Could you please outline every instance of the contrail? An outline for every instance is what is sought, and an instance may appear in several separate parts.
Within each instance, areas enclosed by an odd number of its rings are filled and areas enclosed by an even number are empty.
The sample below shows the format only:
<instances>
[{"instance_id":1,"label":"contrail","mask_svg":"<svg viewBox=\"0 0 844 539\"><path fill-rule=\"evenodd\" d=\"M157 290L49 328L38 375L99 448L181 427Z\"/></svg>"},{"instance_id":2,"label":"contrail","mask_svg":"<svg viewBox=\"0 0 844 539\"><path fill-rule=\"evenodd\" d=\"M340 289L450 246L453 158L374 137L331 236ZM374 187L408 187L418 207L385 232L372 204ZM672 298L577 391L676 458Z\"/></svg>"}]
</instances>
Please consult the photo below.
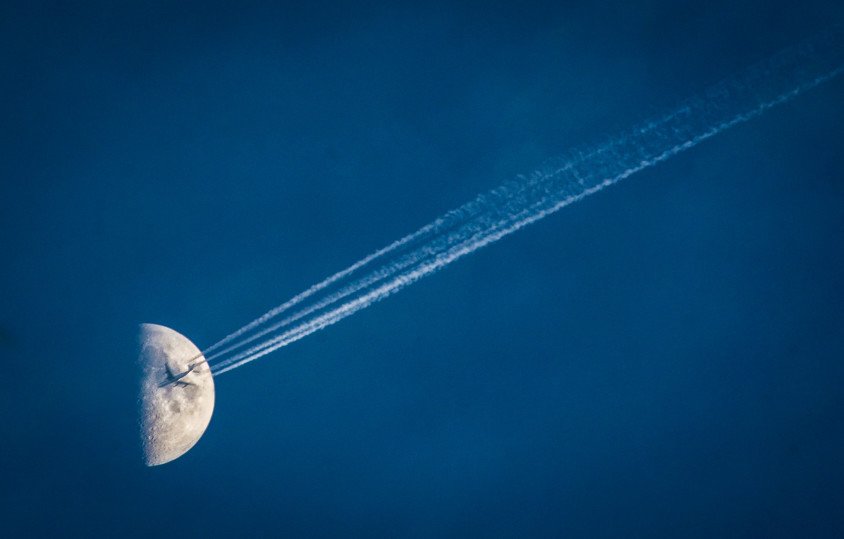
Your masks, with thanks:
<instances>
[{"instance_id":1,"label":"contrail","mask_svg":"<svg viewBox=\"0 0 844 539\"><path fill-rule=\"evenodd\" d=\"M640 171L658 164L734 126L747 121L840 74L844 69L844 49L841 29L837 28L815 38L783 51L735 76L705 90L700 96L689 99L667 115L646 122L604 143L551 162L529 176L519 177L488 192L317 284L206 349L207 358L215 375L232 370L337 322L435 272L456 260Z\"/></svg>"},{"instance_id":2,"label":"contrail","mask_svg":"<svg viewBox=\"0 0 844 539\"><path fill-rule=\"evenodd\" d=\"M515 200L518 191L524 190L524 185L516 183L512 185L506 184L487 194L480 195L474 200L452 211L416 232L365 258L361 261L316 285L236 332L219 343L206 350L207 360L212 361L261 337L317 311L402 270L437 251L442 240L425 245L421 250L404 256L332 294L326 298L312 305L268 326L220 351L207 356L208 352L268 322L279 315L290 307L348 275L382 255L410 245L415 241L453 228L462 221L464 230L472 217L489 215L491 208L498 208L491 198ZM535 175L527 181L535 185L545 179L542 175ZM651 130L660 124L653 122L639 131L644 132ZM554 172L558 174L572 167L573 163L568 163ZM590 157L607 149L599 148L595 153L585 156Z\"/></svg>"}]
</instances>

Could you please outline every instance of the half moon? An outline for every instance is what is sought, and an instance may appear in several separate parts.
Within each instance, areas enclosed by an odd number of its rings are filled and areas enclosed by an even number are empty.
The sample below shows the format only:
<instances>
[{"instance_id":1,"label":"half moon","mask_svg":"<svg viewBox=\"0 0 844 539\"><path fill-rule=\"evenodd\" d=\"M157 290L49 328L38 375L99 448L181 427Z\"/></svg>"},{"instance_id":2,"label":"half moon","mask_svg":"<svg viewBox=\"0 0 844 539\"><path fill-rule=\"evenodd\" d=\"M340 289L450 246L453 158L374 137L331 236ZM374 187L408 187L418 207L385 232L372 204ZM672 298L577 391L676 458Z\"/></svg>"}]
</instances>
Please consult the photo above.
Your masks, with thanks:
<instances>
[{"instance_id":1,"label":"half moon","mask_svg":"<svg viewBox=\"0 0 844 539\"><path fill-rule=\"evenodd\" d=\"M157 324L141 324L139 338L140 349L139 360L142 371L139 412L143 455L146 466L155 466L169 462L181 456L194 446L205 431L212 416L215 397L213 378L209 367L199 349L188 339L172 329Z\"/></svg>"}]
</instances>

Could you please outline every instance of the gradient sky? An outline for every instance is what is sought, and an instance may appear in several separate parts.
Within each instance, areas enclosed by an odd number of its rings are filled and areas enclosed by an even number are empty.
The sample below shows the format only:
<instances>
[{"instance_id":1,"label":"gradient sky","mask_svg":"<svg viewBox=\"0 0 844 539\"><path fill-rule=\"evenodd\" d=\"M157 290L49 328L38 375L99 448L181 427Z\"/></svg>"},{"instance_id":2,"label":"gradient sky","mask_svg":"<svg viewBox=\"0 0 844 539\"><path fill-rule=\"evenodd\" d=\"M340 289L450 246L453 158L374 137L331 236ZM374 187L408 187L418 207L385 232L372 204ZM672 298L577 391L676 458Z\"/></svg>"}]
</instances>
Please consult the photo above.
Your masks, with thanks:
<instances>
[{"instance_id":1,"label":"gradient sky","mask_svg":"<svg viewBox=\"0 0 844 539\"><path fill-rule=\"evenodd\" d=\"M832 537L844 535L844 180L844 80L834 81L467 258L368 310L218 379L216 412L207 433L185 457L159 468L142 466L136 422L136 333L139 322L164 323L205 347L287 298L476 195L572 147L598 141L843 18L844 7L831 2L649 2L448 3L404 8L391 2L309 3L307 8L254 2L5 3L0 16L0 144L0 437L0 535L411 537L639 536Z\"/></svg>"}]
</instances>

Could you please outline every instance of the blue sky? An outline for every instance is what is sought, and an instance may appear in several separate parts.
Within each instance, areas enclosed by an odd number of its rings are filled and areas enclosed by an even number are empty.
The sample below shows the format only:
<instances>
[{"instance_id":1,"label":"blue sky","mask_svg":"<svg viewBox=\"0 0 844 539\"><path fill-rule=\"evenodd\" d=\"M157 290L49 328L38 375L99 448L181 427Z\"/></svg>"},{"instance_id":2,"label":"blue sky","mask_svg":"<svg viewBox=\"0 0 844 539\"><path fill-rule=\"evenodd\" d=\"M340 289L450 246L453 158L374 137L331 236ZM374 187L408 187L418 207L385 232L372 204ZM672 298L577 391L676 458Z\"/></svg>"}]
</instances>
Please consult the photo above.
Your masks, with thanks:
<instances>
[{"instance_id":1,"label":"blue sky","mask_svg":"<svg viewBox=\"0 0 844 539\"><path fill-rule=\"evenodd\" d=\"M472 536L839 536L844 530L844 468L841 464L844 366L844 216L842 80L838 80L518 233L350 319L218 379L215 418L197 447L173 464L149 470L141 464L136 429L135 331L140 322L164 323L205 347L276 304L476 195L573 147L597 141L844 17L835 3L651 2L474 4L312 3L307 7L256 3L23 3L4 6L0 24L3 66L0 174L0 358L5 370L0 398L3 445L0 530L12 535L107 535Z\"/></svg>"}]
</instances>

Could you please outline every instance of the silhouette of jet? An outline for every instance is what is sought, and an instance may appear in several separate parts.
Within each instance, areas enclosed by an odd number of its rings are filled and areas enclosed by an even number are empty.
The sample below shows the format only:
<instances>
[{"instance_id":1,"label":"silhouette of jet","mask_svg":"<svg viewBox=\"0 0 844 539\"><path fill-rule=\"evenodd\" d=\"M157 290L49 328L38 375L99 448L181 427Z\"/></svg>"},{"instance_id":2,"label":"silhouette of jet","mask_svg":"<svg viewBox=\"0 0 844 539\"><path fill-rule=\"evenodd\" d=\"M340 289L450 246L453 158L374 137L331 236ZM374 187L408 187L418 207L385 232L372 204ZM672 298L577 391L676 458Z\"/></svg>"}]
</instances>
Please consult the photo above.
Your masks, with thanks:
<instances>
[{"instance_id":1,"label":"silhouette of jet","mask_svg":"<svg viewBox=\"0 0 844 539\"><path fill-rule=\"evenodd\" d=\"M189 364L187 369L183 372L175 374L172 371L169 364L165 360L165 366L167 377L165 381L159 384L159 387L164 387L171 384L181 387L185 387L191 385L197 385L190 382L185 381L182 379L189 374L198 366L206 361L204 358L203 360L198 362Z\"/></svg>"}]
</instances>

